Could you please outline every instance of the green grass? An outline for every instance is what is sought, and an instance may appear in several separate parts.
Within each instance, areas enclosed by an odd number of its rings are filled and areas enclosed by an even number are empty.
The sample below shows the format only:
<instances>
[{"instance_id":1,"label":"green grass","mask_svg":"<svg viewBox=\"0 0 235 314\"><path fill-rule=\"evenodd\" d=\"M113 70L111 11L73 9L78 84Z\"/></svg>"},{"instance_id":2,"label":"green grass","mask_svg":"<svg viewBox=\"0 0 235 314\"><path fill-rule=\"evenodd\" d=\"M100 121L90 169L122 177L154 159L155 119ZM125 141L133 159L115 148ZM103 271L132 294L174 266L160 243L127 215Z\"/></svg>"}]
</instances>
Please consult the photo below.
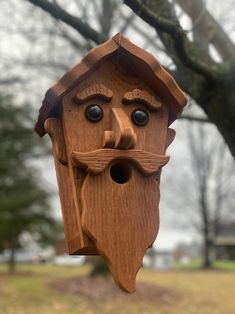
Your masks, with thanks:
<instances>
[{"instance_id":1,"label":"green grass","mask_svg":"<svg viewBox=\"0 0 235 314\"><path fill-rule=\"evenodd\" d=\"M195 260L191 261L191 262L187 264L183 264L176 262L175 262L173 266L174 266L175 269L180 270L199 270L201 267L201 261L199 260Z\"/></svg>"},{"instance_id":2,"label":"green grass","mask_svg":"<svg viewBox=\"0 0 235 314\"><path fill-rule=\"evenodd\" d=\"M218 270L231 271L235 271L235 261L227 261L229 260L221 261L218 260L213 263L213 269ZM202 261L200 260L194 260L188 264L181 264L176 262L174 265L174 268L180 270L200 270L202 265Z\"/></svg>"},{"instance_id":3,"label":"green grass","mask_svg":"<svg viewBox=\"0 0 235 314\"><path fill-rule=\"evenodd\" d=\"M216 269L225 270L231 271L235 271L235 261L216 261L214 264L214 268Z\"/></svg>"},{"instance_id":4,"label":"green grass","mask_svg":"<svg viewBox=\"0 0 235 314\"><path fill-rule=\"evenodd\" d=\"M91 298L80 295L71 295L67 293L61 293L51 288L47 283L58 278L62 279L87 276L89 270L89 266L75 267L67 267L47 265L21 265L17 267L18 273L14 275L8 275L6 265L0 265L0 312L3 314L68 314L103 314L107 313L118 314L218 314L235 314L235 300L234 296L235 286L235 272L231 271L223 271L223 269L234 269L234 263L220 263L216 265L221 271L213 270L208 272L199 270L193 271L180 271L182 270L156 272L149 270L141 270L138 276L138 281L146 282L162 288L168 289L174 293L175 297L172 301L158 299L150 301L141 300L133 301L128 295L124 296L120 293L120 298L105 300L101 298Z\"/></svg>"}]
</instances>

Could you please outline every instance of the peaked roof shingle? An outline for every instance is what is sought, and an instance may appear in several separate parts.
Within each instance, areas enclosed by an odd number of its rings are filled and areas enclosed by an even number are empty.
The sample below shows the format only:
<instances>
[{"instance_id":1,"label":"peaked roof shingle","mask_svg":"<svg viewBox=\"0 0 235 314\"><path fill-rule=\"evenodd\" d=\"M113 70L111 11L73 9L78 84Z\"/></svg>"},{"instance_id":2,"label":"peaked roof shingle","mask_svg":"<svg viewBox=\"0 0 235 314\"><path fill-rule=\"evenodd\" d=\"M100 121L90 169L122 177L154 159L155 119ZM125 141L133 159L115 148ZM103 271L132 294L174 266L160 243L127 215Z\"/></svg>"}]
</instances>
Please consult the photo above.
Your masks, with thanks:
<instances>
[{"instance_id":1,"label":"peaked roof shingle","mask_svg":"<svg viewBox=\"0 0 235 314\"><path fill-rule=\"evenodd\" d=\"M132 43L120 33L118 33L111 39L89 51L79 63L69 70L58 80L56 84L49 89L46 93L39 112L38 120L35 126L35 130L39 136L43 136L46 132L44 126L45 120L53 115L53 113L60 104L63 97L73 89L77 84L94 70L94 69L116 53L119 57L121 62L125 60L125 62L136 74L142 78L153 91L157 93L160 99L170 107L170 115L169 124L173 122L181 113L187 102L187 97L177 84L171 75L164 69L153 55Z\"/></svg>"}]
</instances>

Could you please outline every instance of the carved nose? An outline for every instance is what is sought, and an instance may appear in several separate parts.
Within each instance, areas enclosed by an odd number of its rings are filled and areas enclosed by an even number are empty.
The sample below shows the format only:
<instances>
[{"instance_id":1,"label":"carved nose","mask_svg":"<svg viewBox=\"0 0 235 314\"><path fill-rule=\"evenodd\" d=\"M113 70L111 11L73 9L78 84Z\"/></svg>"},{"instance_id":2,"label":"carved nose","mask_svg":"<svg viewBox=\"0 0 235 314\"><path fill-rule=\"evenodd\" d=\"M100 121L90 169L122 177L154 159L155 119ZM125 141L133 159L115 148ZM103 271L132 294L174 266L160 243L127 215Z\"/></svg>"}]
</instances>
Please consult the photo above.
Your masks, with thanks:
<instances>
[{"instance_id":1,"label":"carved nose","mask_svg":"<svg viewBox=\"0 0 235 314\"><path fill-rule=\"evenodd\" d=\"M136 144L137 138L130 120L129 119L125 112L122 108L113 108L112 111L112 130L105 131L104 134L104 140L103 147L115 148L120 149L129 149L134 148Z\"/></svg>"}]
</instances>

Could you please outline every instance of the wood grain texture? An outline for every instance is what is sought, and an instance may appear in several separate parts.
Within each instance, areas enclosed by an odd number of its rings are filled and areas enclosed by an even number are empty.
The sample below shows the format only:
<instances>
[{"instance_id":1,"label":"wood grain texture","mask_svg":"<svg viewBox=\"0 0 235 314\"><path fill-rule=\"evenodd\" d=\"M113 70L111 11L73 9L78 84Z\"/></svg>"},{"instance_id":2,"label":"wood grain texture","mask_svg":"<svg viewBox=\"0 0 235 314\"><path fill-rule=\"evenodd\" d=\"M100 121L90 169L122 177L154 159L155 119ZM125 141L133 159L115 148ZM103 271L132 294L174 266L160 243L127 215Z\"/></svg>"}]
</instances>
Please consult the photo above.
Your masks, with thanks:
<instances>
[{"instance_id":1,"label":"wood grain texture","mask_svg":"<svg viewBox=\"0 0 235 314\"><path fill-rule=\"evenodd\" d=\"M129 118L126 114L124 110L121 108L113 108L112 111L112 125L113 131L115 135L115 145L114 147L118 149L127 149L134 148L136 145L137 138L133 128L131 124L131 122Z\"/></svg>"},{"instance_id":2,"label":"wood grain texture","mask_svg":"<svg viewBox=\"0 0 235 314\"><path fill-rule=\"evenodd\" d=\"M101 64L105 62L111 57L115 55L118 57L119 62L127 64L131 70L135 72L137 76L141 77L158 95L162 102L166 103L170 109L170 118L169 123L172 123L181 113L183 108L187 102L186 96L169 73L165 71L157 60L149 53L132 43L121 34L119 33L109 40L93 49L82 59L80 63L75 66L70 70L52 87L47 92L39 112L38 120L35 126L36 132L41 136L45 135L44 122L49 117L57 117L63 97L79 84L85 78Z\"/></svg>"},{"instance_id":3,"label":"wood grain texture","mask_svg":"<svg viewBox=\"0 0 235 314\"><path fill-rule=\"evenodd\" d=\"M149 177L144 177L133 168L130 180L124 184L118 184L113 181L110 176L110 169L108 168L100 175L87 175L82 188L82 205L83 209L82 218L82 228L93 240L100 254L104 257L117 284L120 288L126 291L131 292L135 291L135 277L142 263L143 256L148 247L153 243L158 233L159 221L159 211L158 209L159 195L158 181L153 176Z\"/></svg>"},{"instance_id":4,"label":"wood grain texture","mask_svg":"<svg viewBox=\"0 0 235 314\"><path fill-rule=\"evenodd\" d=\"M114 131L110 130L105 130L107 131L104 131L103 139L103 143L102 147L110 148L114 148L115 146L115 135Z\"/></svg>"},{"instance_id":5,"label":"wood grain texture","mask_svg":"<svg viewBox=\"0 0 235 314\"><path fill-rule=\"evenodd\" d=\"M134 103L127 105L123 104L123 97L125 93L136 88L147 91L150 95L155 95L142 80L135 77L133 72L116 64L115 58L109 60L97 69L85 80L67 95L63 99L62 119L67 152L69 157L68 165L75 192L81 218L81 227L83 231L83 238L91 239L94 246L101 255L105 258L114 277L119 286L123 289L130 292L134 290L136 273L141 265L141 260L146 249L151 246L157 234L158 226L158 212L160 167L168 161L168 157L164 156L167 134L168 115L169 111L168 107L163 102L157 111L149 111L149 123L143 127L139 127L133 124L130 118L133 111L137 108L148 108L145 104ZM113 98L108 102L93 98L78 105L74 102L74 98L77 93L98 82L113 91ZM136 136L135 149L127 149L115 149L114 145L118 136L118 130L122 127L123 119ZM110 171L114 164L121 161L125 171L129 167L131 180L126 183L120 184L112 180ZM93 123L85 118L85 110L91 103L95 103L103 109L103 119L97 123ZM104 137L113 149L107 149L108 157L103 150L100 155L96 153L92 156L92 152L99 150L104 146ZM153 167L148 165L149 159L148 151L154 157L159 154L162 159L157 162L155 157ZM86 168L90 160L92 166L97 162L99 170L93 169L94 176ZM147 170L140 166L142 157L143 163L147 160ZM93 230L93 223L90 224L90 219L94 219L97 226ZM115 120L114 112L122 118ZM105 167L100 166L106 157ZM111 225L104 228L105 221ZM143 153L134 155L136 150ZM79 157L79 161L74 160L75 156ZM110 214L110 206L112 206L112 210ZM113 251L111 257L109 251ZM115 215L115 211L120 214ZM119 215L123 215L121 220Z\"/></svg>"},{"instance_id":6,"label":"wood grain texture","mask_svg":"<svg viewBox=\"0 0 235 314\"><path fill-rule=\"evenodd\" d=\"M74 211L76 212L79 234L76 240L80 243L79 250L75 254L84 255L94 255L98 254L94 245L88 237L82 230L81 223L81 213L82 209L81 206L81 202L80 191L82 183L86 175L86 173L76 168L74 168L70 157L68 160L68 172L71 188L70 195L67 195L67 197L73 199L74 207ZM69 123L70 119L66 119L67 115L63 115L62 123L66 149L67 149L67 154L71 157L70 145L73 139L78 139L75 137L70 137L71 133L70 131L75 132L77 129L71 129L69 124L67 122ZM67 212L68 216L71 212ZM69 127L69 134L67 128ZM71 117L71 112L69 112L69 113Z\"/></svg>"},{"instance_id":7,"label":"wood grain texture","mask_svg":"<svg viewBox=\"0 0 235 314\"><path fill-rule=\"evenodd\" d=\"M158 155L164 155L165 151L165 143L167 131L168 115L169 109L164 103L157 112L150 112L148 125L140 128L130 122L130 117L132 113L136 108L145 107L144 105L131 104L127 106L122 103L123 96L128 90L132 90L136 87L143 90L146 90L153 95L152 91L139 79L132 76L133 74L126 69L119 67L115 64L115 60L111 59L97 69L86 79L67 95L63 98L62 123L66 149L68 157L68 168L72 189L70 197L74 198L75 209L79 214L80 219L79 223L82 230L81 217L83 213L83 208L81 198L81 188L87 175L86 169L75 164L72 157L73 152L86 153L102 148L104 144L104 138L111 135L110 146L115 147L111 142L115 140L117 136L115 133L117 129L114 125L113 113L113 109L118 108L122 108L121 112L127 121L129 126L137 136L136 149L146 151ZM107 103L98 98L89 99L78 105L73 101L78 92L83 90L88 87L98 83L98 82L109 88L113 93L112 99ZM85 118L85 108L94 102L103 108L104 115L103 119L98 123L92 123ZM89 235L83 230L79 240L84 245L84 249L80 249L78 254L90 254L91 249L95 251L95 244L90 239ZM167 161L169 157L165 157L161 165ZM138 162L134 162L140 172L141 167L138 168ZM159 178L160 172L154 177Z\"/></svg>"},{"instance_id":8,"label":"wood grain texture","mask_svg":"<svg viewBox=\"0 0 235 314\"><path fill-rule=\"evenodd\" d=\"M53 146L53 150L54 160L56 171L57 180L59 191L60 200L64 224L64 228L65 238L69 254L76 254L84 245L81 240L82 240L82 232L80 220L80 216L78 216L73 199L70 197L72 189L71 186L71 181L69 175L67 166L61 163L58 157L58 151L62 149L57 147L62 143L60 135L58 139L56 135L61 133L59 132L53 132L51 137ZM52 120L44 123L48 126L51 125L60 125L57 122ZM49 127L50 131L52 129Z\"/></svg>"},{"instance_id":9,"label":"wood grain texture","mask_svg":"<svg viewBox=\"0 0 235 314\"><path fill-rule=\"evenodd\" d=\"M52 141L53 147L54 162L55 164L60 200L64 225L65 238L69 254L76 254L93 255L97 255L97 251L89 241L84 240L83 232L81 228L80 214L75 205L74 200L72 196L72 186L69 174L69 170L67 166L67 159L66 148L64 139L62 126L60 120L54 118L50 118L45 121L45 128L50 136Z\"/></svg>"},{"instance_id":10,"label":"wood grain texture","mask_svg":"<svg viewBox=\"0 0 235 314\"><path fill-rule=\"evenodd\" d=\"M79 64L70 70L51 88L47 92L40 111L36 129L37 133L42 137L46 131L51 137L63 216L66 240L70 254L100 254L105 258L116 282L123 289L130 292L135 291L135 278L145 252L153 243L157 235L159 223L159 186L161 169L169 160L165 153L167 147L173 140L175 132L167 127L181 112L186 103L186 98L172 77L164 70L153 56L133 44L119 33L112 39L90 51ZM100 106L101 118L94 122L89 120L87 109L90 104ZM144 110L148 117L146 124L139 126L133 117L137 110Z\"/></svg>"},{"instance_id":11,"label":"wood grain texture","mask_svg":"<svg viewBox=\"0 0 235 314\"><path fill-rule=\"evenodd\" d=\"M120 60L128 65L138 76L142 77L143 81L150 87L154 90L161 100L169 106L170 110L170 117L169 124L173 122L177 118L178 118L187 102L187 97L177 84L173 77L165 70L154 56L141 48L135 45L126 38L120 33L117 33L112 39L119 45L120 49L119 54Z\"/></svg>"},{"instance_id":12,"label":"wood grain texture","mask_svg":"<svg viewBox=\"0 0 235 314\"><path fill-rule=\"evenodd\" d=\"M154 97L148 93L144 90L134 89L133 91L125 93L123 97L123 101L125 104L136 103L134 102L142 103L147 106L150 110L157 110L161 107L161 103Z\"/></svg>"},{"instance_id":13,"label":"wood grain texture","mask_svg":"<svg viewBox=\"0 0 235 314\"><path fill-rule=\"evenodd\" d=\"M77 93L75 97L75 101L76 101L79 103L90 100L92 98L98 98L102 99L106 101L110 101L112 98L113 94L111 90L107 88L102 84L94 84Z\"/></svg>"},{"instance_id":14,"label":"wood grain texture","mask_svg":"<svg viewBox=\"0 0 235 314\"><path fill-rule=\"evenodd\" d=\"M55 155L58 161L65 165L67 164L67 160L66 149L64 139L63 132L60 120L56 118L50 118L46 120L44 126L46 131L49 135L52 141L54 149Z\"/></svg>"},{"instance_id":15,"label":"wood grain texture","mask_svg":"<svg viewBox=\"0 0 235 314\"><path fill-rule=\"evenodd\" d=\"M72 157L73 163L78 167L82 168L86 168L86 171L94 174L98 174L104 171L110 164L112 162L116 160L121 160L125 161L130 162L136 166L144 175L151 175L159 171L169 160L169 156L161 156L157 155L147 152L139 150L128 150L106 149L101 149L86 153L73 152Z\"/></svg>"}]
</instances>

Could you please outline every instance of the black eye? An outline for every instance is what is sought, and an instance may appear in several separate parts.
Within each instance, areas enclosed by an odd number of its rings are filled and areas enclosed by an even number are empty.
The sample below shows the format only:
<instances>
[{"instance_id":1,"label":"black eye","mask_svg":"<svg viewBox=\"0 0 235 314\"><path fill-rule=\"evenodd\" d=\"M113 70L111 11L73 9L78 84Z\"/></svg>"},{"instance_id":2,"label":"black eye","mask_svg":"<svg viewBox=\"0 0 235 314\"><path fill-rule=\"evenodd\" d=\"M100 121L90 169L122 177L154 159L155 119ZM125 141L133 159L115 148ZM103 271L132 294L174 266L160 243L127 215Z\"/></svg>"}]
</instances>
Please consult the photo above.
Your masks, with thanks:
<instances>
[{"instance_id":1,"label":"black eye","mask_svg":"<svg viewBox=\"0 0 235 314\"><path fill-rule=\"evenodd\" d=\"M149 117L147 111L146 111L142 109L137 109L132 112L131 118L134 124L138 125L139 126L144 126L148 123L149 119Z\"/></svg>"},{"instance_id":2,"label":"black eye","mask_svg":"<svg viewBox=\"0 0 235 314\"><path fill-rule=\"evenodd\" d=\"M101 120L103 117L103 111L101 107L95 104L92 104L88 106L85 111L85 115L88 120L93 122L97 122Z\"/></svg>"}]
</instances>

